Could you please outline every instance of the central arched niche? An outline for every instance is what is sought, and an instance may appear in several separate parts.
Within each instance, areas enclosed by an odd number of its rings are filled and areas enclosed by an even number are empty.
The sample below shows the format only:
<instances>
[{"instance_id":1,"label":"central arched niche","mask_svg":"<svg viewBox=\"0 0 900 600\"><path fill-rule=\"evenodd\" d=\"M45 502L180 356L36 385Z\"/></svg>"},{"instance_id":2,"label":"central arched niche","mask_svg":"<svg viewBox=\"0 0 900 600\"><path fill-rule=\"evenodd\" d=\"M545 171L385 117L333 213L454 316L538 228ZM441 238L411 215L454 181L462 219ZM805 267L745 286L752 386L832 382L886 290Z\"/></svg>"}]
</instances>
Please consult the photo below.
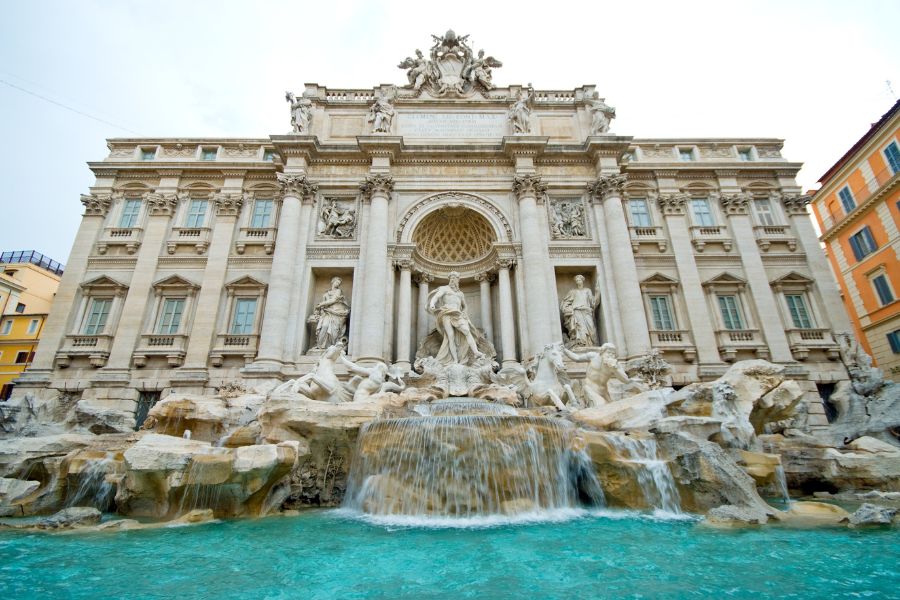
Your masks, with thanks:
<instances>
[{"instance_id":1,"label":"central arched niche","mask_svg":"<svg viewBox=\"0 0 900 600\"><path fill-rule=\"evenodd\" d=\"M463 266L482 260L490 254L497 240L494 229L485 217L471 209L459 205L442 207L426 215L416 227L412 236L418 254L428 262L446 267Z\"/></svg>"}]
</instances>

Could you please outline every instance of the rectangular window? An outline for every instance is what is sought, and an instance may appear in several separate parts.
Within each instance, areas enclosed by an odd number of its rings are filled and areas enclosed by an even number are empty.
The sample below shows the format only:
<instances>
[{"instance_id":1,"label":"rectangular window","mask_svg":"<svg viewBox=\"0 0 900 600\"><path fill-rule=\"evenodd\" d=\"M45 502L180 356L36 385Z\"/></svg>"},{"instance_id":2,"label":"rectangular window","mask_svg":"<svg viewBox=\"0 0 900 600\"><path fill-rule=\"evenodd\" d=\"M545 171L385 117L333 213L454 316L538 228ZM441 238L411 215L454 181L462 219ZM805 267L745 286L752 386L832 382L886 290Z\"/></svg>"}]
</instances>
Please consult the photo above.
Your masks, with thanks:
<instances>
[{"instance_id":1,"label":"rectangular window","mask_svg":"<svg viewBox=\"0 0 900 600\"><path fill-rule=\"evenodd\" d=\"M157 333L162 334L173 334L178 333L185 303L185 298L165 298L157 329Z\"/></svg>"},{"instance_id":2,"label":"rectangular window","mask_svg":"<svg viewBox=\"0 0 900 600\"><path fill-rule=\"evenodd\" d=\"M25 364L31 362L31 358L34 354L27 351L19 351L16 356L15 363L18 364Z\"/></svg>"},{"instance_id":3,"label":"rectangular window","mask_svg":"<svg viewBox=\"0 0 900 600\"><path fill-rule=\"evenodd\" d=\"M900 353L900 330L895 330L887 335L888 342L893 353Z\"/></svg>"},{"instance_id":4,"label":"rectangular window","mask_svg":"<svg viewBox=\"0 0 900 600\"><path fill-rule=\"evenodd\" d=\"M263 154L263 160L269 162L270 162L274 161L275 155L275 151L273 150L265 150Z\"/></svg>"},{"instance_id":5,"label":"rectangular window","mask_svg":"<svg viewBox=\"0 0 900 600\"><path fill-rule=\"evenodd\" d=\"M675 329L674 321L672 317L672 313L668 296L650 296L650 302L654 329L670 331Z\"/></svg>"},{"instance_id":6,"label":"rectangular window","mask_svg":"<svg viewBox=\"0 0 900 600\"><path fill-rule=\"evenodd\" d=\"M39 319L34 319L30 321L27 332L30 336L36 333L38 328L39 323Z\"/></svg>"},{"instance_id":7,"label":"rectangular window","mask_svg":"<svg viewBox=\"0 0 900 600\"><path fill-rule=\"evenodd\" d=\"M239 298L236 302L234 315L231 330L231 334L249 334L253 332L257 299L255 298Z\"/></svg>"},{"instance_id":8,"label":"rectangular window","mask_svg":"<svg viewBox=\"0 0 900 600\"><path fill-rule=\"evenodd\" d=\"M272 199L257 199L254 203L254 205L251 222L251 228L263 228L268 227L272 211L273 201Z\"/></svg>"},{"instance_id":9,"label":"rectangular window","mask_svg":"<svg viewBox=\"0 0 900 600\"><path fill-rule=\"evenodd\" d=\"M0 335L9 335L10 332L12 327L12 320L7 320L2 323L2 328L0 328Z\"/></svg>"},{"instance_id":10,"label":"rectangular window","mask_svg":"<svg viewBox=\"0 0 900 600\"><path fill-rule=\"evenodd\" d=\"M694 224L698 226L712 226L715 224L708 200L705 198L695 198L691 200L691 207Z\"/></svg>"},{"instance_id":11,"label":"rectangular window","mask_svg":"<svg viewBox=\"0 0 900 600\"><path fill-rule=\"evenodd\" d=\"M849 237L849 241L852 250L857 261L861 260L873 252L877 249L877 245L869 227L866 226L855 234Z\"/></svg>"},{"instance_id":12,"label":"rectangular window","mask_svg":"<svg viewBox=\"0 0 900 600\"><path fill-rule=\"evenodd\" d=\"M891 290L889 283L885 274L879 274L871 279L872 284L876 291L881 305L884 306L894 301L894 296Z\"/></svg>"},{"instance_id":13,"label":"rectangular window","mask_svg":"<svg viewBox=\"0 0 900 600\"><path fill-rule=\"evenodd\" d=\"M202 227L204 224L208 201L200 199L191 199L187 214L186 227L193 228Z\"/></svg>"},{"instance_id":14,"label":"rectangular window","mask_svg":"<svg viewBox=\"0 0 900 600\"><path fill-rule=\"evenodd\" d=\"M112 303L112 299L98 299L96 298L92 300L90 310L84 328L84 335L98 335L102 333L105 327Z\"/></svg>"},{"instance_id":15,"label":"rectangular window","mask_svg":"<svg viewBox=\"0 0 900 600\"><path fill-rule=\"evenodd\" d=\"M808 310L803 295L795 295L785 295L794 327L801 329L811 329L812 325Z\"/></svg>"},{"instance_id":16,"label":"rectangular window","mask_svg":"<svg viewBox=\"0 0 900 600\"><path fill-rule=\"evenodd\" d=\"M141 149L141 160L154 160L156 155L156 148L149 148L147 149Z\"/></svg>"},{"instance_id":17,"label":"rectangular window","mask_svg":"<svg viewBox=\"0 0 900 600\"><path fill-rule=\"evenodd\" d=\"M738 156L740 161L748 162L753 160L752 149L750 148L743 148L738 150Z\"/></svg>"},{"instance_id":18,"label":"rectangular window","mask_svg":"<svg viewBox=\"0 0 900 600\"><path fill-rule=\"evenodd\" d=\"M854 198L848 186L844 186L838 193L838 195L843 206L845 213L850 213L855 209L856 205Z\"/></svg>"},{"instance_id":19,"label":"rectangular window","mask_svg":"<svg viewBox=\"0 0 900 600\"><path fill-rule=\"evenodd\" d=\"M201 152L201 160L208 161L212 161L216 160L217 154L217 148L203 148Z\"/></svg>"},{"instance_id":20,"label":"rectangular window","mask_svg":"<svg viewBox=\"0 0 900 600\"><path fill-rule=\"evenodd\" d=\"M718 296L718 301L725 329L730 330L742 330L744 327L738 306L737 300L736 296L729 295L725 296Z\"/></svg>"},{"instance_id":21,"label":"rectangular window","mask_svg":"<svg viewBox=\"0 0 900 600\"><path fill-rule=\"evenodd\" d=\"M897 143L892 141L884 150L884 154L893 175L900 172L900 150Z\"/></svg>"},{"instance_id":22,"label":"rectangular window","mask_svg":"<svg viewBox=\"0 0 900 600\"><path fill-rule=\"evenodd\" d=\"M15 312L21 314L25 313L26 307L27 306L23 303L17 303L16 307L15 308Z\"/></svg>"},{"instance_id":23,"label":"rectangular window","mask_svg":"<svg viewBox=\"0 0 900 600\"><path fill-rule=\"evenodd\" d=\"M632 221L632 226L637 227L648 227L652 226L648 205L646 200L642 198L629 199L629 205Z\"/></svg>"},{"instance_id":24,"label":"rectangular window","mask_svg":"<svg viewBox=\"0 0 900 600\"><path fill-rule=\"evenodd\" d=\"M141 204L141 200L136 198L130 198L125 200L119 222L119 228L131 228L136 225L140 210Z\"/></svg>"},{"instance_id":25,"label":"rectangular window","mask_svg":"<svg viewBox=\"0 0 900 600\"><path fill-rule=\"evenodd\" d=\"M3 384L0 388L0 400L7 400L10 398L13 388L13 384Z\"/></svg>"},{"instance_id":26,"label":"rectangular window","mask_svg":"<svg viewBox=\"0 0 900 600\"><path fill-rule=\"evenodd\" d=\"M755 199L754 204L759 224L765 226L774 226L776 223L773 208L770 200L766 198Z\"/></svg>"},{"instance_id":27,"label":"rectangular window","mask_svg":"<svg viewBox=\"0 0 900 600\"><path fill-rule=\"evenodd\" d=\"M694 156L693 149L687 148L679 148L679 157L681 161L689 162L694 160Z\"/></svg>"}]
</instances>

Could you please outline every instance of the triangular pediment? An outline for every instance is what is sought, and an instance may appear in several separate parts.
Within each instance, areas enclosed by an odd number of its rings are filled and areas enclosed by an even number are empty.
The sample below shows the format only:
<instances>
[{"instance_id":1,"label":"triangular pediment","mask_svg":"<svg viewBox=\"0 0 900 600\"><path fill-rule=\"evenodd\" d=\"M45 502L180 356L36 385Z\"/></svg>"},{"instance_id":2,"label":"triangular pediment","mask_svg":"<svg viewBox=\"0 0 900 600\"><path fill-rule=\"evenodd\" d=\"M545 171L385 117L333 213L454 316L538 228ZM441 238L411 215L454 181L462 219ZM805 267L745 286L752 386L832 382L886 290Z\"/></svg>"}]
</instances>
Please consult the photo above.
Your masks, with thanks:
<instances>
[{"instance_id":1,"label":"triangular pediment","mask_svg":"<svg viewBox=\"0 0 900 600\"><path fill-rule=\"evenodd\" d=\"M811 278L795 271L792 271L770 282L771 286L791 284L808 286L814 284L814 280Z\"/></svg>"},{"instance_id":2,"label":"triangular pediment","mask_svg":"<svg viewBox=\"0 0 900 600\"><path fill-rule=\"evenodd\" d=\"M244 289L265 289L268 285L248 275L245 275L228 283L223 286L227 289L233 289L237 288Z\"/></svg>"},{"instance_id":3,"label":"triangular pediment","mask_svg":"<svg viewBox=\"0 0 900 600\"><path fill-rule=\"evenodd\" d=\"M86 290L98 290L102 289L115 290L123 290L128 289L126 285L106 275L102 275L82 283L81 287Z\"/></svg>"},{"instance_id":4,"label":"triangular pediment","mask_svg":"<svg viewBox=\"0 0 900 600\"><path fill-rule=\"evenodd\" d=\"M702 284L703 286L730 285L737 285L741 286L746 285L747 281L744 279L738 276L728 272L724 272L709 279Z\"/></svg>"},{"instance_id":5,"label":"triangular pediment","mask_svg":"<svg viewBox=\"0 0 900 600\"><path fill-rule=\"evenodd\" d=\"M153 288L178 288L182 289L186 288L193 289L197 289L199 286L195 283L179 275L171 275L154 283Z\"/></svg>"},{"instance_id":6,"label":"triangular pediment","mask_svg":"<svg viewBox=\"0 0 900 600\"><path fill-rule=\"evenodd\" d=\"M677 286L679 281L667 275L657 272L641 281L640 286L656 285Z\"/></svg>"}]
</instances>

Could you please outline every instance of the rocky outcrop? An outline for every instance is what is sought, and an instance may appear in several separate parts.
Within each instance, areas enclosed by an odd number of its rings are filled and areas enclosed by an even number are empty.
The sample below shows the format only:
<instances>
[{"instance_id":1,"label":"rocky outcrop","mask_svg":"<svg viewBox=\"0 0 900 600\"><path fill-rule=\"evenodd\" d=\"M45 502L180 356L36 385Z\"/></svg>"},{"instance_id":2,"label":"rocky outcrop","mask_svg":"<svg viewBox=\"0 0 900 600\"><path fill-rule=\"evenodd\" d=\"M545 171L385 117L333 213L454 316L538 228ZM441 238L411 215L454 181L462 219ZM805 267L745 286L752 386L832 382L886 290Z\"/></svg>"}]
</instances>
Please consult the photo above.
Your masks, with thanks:
<instances>
[{"instance_id":1,"label":"rocky outcrop","mask_svg":"<svg viewBox=\"0 0 900 600\"><path fill-rule=\"evenodd\" d=\"M618 401L605 404L598 407L580 409L571 413L570 419L579 425L603 431L643 429L647 429L668 416L667 407L672 400L671 389L649 391Z\"/></svg>"},{"instance_id":2,"label":"rocky outcrop","mask_svg":"<svg viewBox=\"0 0 900 600\"><path fill-rule=\"evenodd\" d=\"M125 472L116 495L116 504L120 513L131 516L162 518L183 514L197 508L209 508L219 517L256 516L264 514L273 506L267 503L269 492L291 473L301 452L300 444L296 442L247 446L234 449L215 447L205 442L157 434L148 434L124 453Z\"/></svg>"},{"instance_id":3,"label":"rocky outcrop","mask_svg":"<svg viewBox=\"0 0 900 600\"><path fill-rule=\"evenodd\" d=\"M152 419L151 431L161 434L180 437L184 436L186 431L190 431L191 439L232 446L251 445L257 443L259 429L256 424L258 411L265 401L265 396L253 394L234 395L227 392L226 397L179 394L171 394L156 404L149 412L148 419Z\"/></svg>"},{"instance_id":4,"label":"rocky outcrop","mask_svg":"<svg viewBox=\"0 0 900 600\"><path fill-rule=\"evenodd\" d=\"M792 502L788 510L776 513L776 517L779 522L785 525L801 527L842 526L850 516L848 512L839 506L827 503L803 501L804 502Z\"/></svg>"},{"instance_id":5,"label":"rocky outcrop","mask_svg":"<svg viewBox=\"0 0 900 600\"><path fill-rule=\"evenodd\" d=\"M62 510L48 517L42 518L32 522L12 522L0 523L0 529L5 528L47 530L58 530L88 527L99 524L102 515L100 511L92 507L71 507Z\"/></svg>"},{"instance_id":6,"label":"rocky outcrop","mask_svg":"<svg viewBox=\"0 0 900 600\"><path fill-rule=\"evenodd\" d=\"M883 381L877 386L855 382L840 382L829 400L838 414L827 430L820 434L830 445L840 445L863 436L874 437L900 448L900 443L896 436L900 429L900 386L888 381ZM864 395L856 390L868 391L870 395Z\"/></svg>"},{"instance_id":7,"label":"rocky outcrop","mask_svg":"<svg viewBox=\"0 0 900 600\"><path fill-rule=\"evenodd\" d=\"M896 508L891 508L865 503L847 518L851 527L886 525L891 525L900 511Z\"/></svg>"}]
</instances>

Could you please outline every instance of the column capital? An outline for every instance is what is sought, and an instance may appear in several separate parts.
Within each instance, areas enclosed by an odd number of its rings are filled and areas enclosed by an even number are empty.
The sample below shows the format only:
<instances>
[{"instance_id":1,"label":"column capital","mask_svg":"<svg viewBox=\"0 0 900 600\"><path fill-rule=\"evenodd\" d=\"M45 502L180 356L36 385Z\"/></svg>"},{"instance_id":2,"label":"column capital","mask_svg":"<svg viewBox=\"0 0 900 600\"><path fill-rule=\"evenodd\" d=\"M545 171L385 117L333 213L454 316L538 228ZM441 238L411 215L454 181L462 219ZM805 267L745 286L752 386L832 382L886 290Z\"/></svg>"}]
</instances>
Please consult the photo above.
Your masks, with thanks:
<instances>
[{"instance_id":1,"label":"column capital","mask_svg":"<svg viewBox=\"0 0 900 600\"><path fill-rule=\"evenodd\" d=\"M685 193L680 192L676 193L660 194L657 199L658 206L664 216L684 215L686 212L686 205L689 195Z\"/></svg>"},{"instance_id":2,"label":"column capital","mask_svg":"<svg viewBox=\"0 0 900 600\"><path fill-rule=\"evenodd\" d=\"M177 197L175 193L170 193L162 194L154 192L148 192L143 195L143 199L147 202L149 210L149 215L154 216L173 216L177 204Z\"/></svg>"},{"instance_id":3,"label":"column capital","mask_svg":"<svg viewBox=\"0 0 900 600\"><path fill-rule=\"evenodd\" d=\"M495 267L499 270L508 270L514 266L515 266L516 262L515 258L498 258L495 262Z\"/></svg>"},{"instance_id":4,"label":"column capital","mask_svg":"<svg viewBox=\"0 0 900 600\"><path fill-rule=\"evenodd\" d=\"M386 174L374 173L367 176L365 180L360 184L359 188L362 193L364 201L370 202L375 195L380 195L389 199L394 187L394 181L392 176Z\"/></svg>"},{"instance_id":5,"label":"column capital","mask_svg":"<svg viewBox=\"0 0 900 600\"><path fill-rule=\"evenodd\" d=\"M727 216L742 215L749 215L749 210L750 194L743 192L728 194L721 194L719 201L722 208ZM711 194L712 199L715 194Z\"/></svg>"},{"instance_id":6,"label":"column capital","mask_svg":"<svg viewBox=\"0 0 900 600\"><path fill-rule=\"evenodd\" d=\"M413 261L409 259L395 259L393 262L394 267L402 271L411 271L413 265Z\"/></svg>"},{"instance_id":7,"label":"column capital","mask_svg":"<svg viewBox=\"0 0 900 600\"><path fill-rule=\"evenodd\" d=\"M485 282L483 281L489 282L493 281L494 277L493 273L489 271L485 271L475 275L474 279L479 282Z\"/></svg>"},{"instance_id":8,"label":"column capital","mask_svg":"<svg viewBox=\"0 0 900 600\"><path fill-rule=\"evenodd\" d=\"M90 195L81 194L81 202L85 208L84 216L106 216L109 210L111 203L111 194L88 194Z\"/></svg>"},{"instance_id":9,"label":"column capital","mask_svg":"<svg viewBox=\"0 0 900 600\"><path fill-rule=\"evenodd\" d=\"M434 276L430 274L423 272L417 272L415 278L416 282L421 285L422 284L431 284L434 280Z\"/></svg>"},{"instance_id":10,"label":"column capital","mask_svg":"<svg viewBox=\"0 0 900 600\"><path fill-rule=\"evenodd\" d=\"M216 212L218 216L238 216L245 199L244 193L216 193L213 197L216 207Z\"/></svg>"},{"instance_id":11,"label":"column capital","mask_svg":"<svg viewBox=\"0 0 900 600\"><path fill-rule=\"evenodd\" d=\"M772 200L776 201L780 200L788 216L807 216L808 214L806 207L810 202L812 198L808 195L792 194L782 194L778 192L771 193Z\"/></svg>"},{"instance_id":12,"label":"column capital","mask_svg":"<svg viewBox=\"0 0 900 600\"><path fill-rule=\"evenodd\" d=\"M519 201L529 196L533 197L539 200L546 194L547 185L543 183L540 175L532 174L526 175L518 175L514 178L513 185L513 191Z\"/></svg>"},{"instance_id":13,"label":"column capital","mask_svg":"<svg viewBox=\"0 0 900 600\"><path fill-rule=\"evenodd\" d=\"M311 202L314 198L318 190L318 184L310 181L306 175L297 175L287 174L279 172L276 175L279 187L280 196L292 196L296 197L302 201L307 201Z\"/></svg>"},{"instance_id":14,"label":"column capital","mask_svg":"<svg viewBox=\"0 0 900 600\"><path fill-rule=\"evenodd\" d=\"M592 197L602 202L611 197L620 197L627 179L626 174L611 174L601 176L587 185L587 188Z\"/></svg>"}]
</instances>

